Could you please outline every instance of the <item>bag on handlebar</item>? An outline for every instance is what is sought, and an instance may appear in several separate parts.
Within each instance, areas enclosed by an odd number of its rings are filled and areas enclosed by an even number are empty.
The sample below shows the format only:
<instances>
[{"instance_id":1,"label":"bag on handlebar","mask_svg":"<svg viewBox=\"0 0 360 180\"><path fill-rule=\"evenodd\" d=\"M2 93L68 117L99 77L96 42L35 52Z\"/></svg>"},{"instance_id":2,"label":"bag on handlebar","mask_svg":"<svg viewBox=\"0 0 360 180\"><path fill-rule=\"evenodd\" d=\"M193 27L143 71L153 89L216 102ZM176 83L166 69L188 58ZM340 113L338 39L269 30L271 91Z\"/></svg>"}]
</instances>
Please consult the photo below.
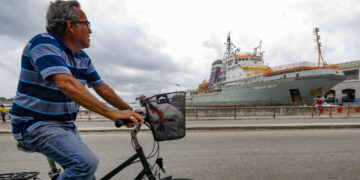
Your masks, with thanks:
<instances>
[{"instance_id":1,"label":"bag on handlebar","mask_svg":"<svg viewBox=\"0 0 360 180\"><path fill-rule=\"evenodd\" d=\"M185 92L174 92L168 93L155 95L149 98L145 103L146 110L148 114L151 128L153 136L156 141L166 141L170 140L179 139L185 136Z\"/></svg>"}]
</instances>

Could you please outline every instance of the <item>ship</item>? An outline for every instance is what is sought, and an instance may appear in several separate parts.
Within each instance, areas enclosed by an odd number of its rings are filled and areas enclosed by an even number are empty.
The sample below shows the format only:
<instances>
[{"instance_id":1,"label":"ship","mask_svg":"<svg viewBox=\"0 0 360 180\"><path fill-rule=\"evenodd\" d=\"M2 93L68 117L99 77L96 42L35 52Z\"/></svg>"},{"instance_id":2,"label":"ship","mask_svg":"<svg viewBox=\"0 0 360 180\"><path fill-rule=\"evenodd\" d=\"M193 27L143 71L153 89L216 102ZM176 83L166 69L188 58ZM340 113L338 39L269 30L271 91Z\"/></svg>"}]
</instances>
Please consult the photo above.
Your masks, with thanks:
<instances>
[{"instance_id":1,"label":"ship","mask_svg":"<svg viewBox=\"0 0 360 180\"><path fill-rule=\"evenodd\" d=\"M197 88L187 90L186 97L187 106L261 106L284 105L311 105L318 96L322 97L326 94L330 92L331 88L345 80L344 73L338 67L326 63L322 56L319 39L319 29L315 27L314 31L316 35L319 56L318 63L303 61L296 63L273 67L264 64L263 56L265 51L261 51L261 40L258 46L254 48L253 52L240 52L240 49L235 47L231 40L230 33L227 35L226 46L226 50L222 59L217 59L212 63L210 77L208 80L204 80Z\"/></svg>"}]
</instances>

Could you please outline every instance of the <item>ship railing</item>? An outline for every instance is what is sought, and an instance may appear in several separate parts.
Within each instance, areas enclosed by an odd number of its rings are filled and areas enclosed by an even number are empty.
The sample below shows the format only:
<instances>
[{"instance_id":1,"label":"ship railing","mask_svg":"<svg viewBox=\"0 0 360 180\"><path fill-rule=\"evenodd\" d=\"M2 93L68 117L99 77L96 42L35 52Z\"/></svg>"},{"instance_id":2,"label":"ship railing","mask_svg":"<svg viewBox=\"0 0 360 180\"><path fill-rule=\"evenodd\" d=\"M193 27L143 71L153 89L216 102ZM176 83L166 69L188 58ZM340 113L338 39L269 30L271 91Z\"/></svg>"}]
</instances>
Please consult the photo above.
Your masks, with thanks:
<instances>
[{"instance_id":1,"label":"ship railing","mask_svg":"<svg viewBox=\"0 0 360 180\"><path fill-rule=\"evenodd\" d=\"M268 70L266 70L264 74L267 76L272 75L290 72L301 71L305 70L318 69L334 69L338 70L339 68L338 66L331 64L325 64L324 66L320 66L320 67L315 63L307 61L303 61L301 62L295 63L278 66L273 67Z\"/></svg>"}]
</instances>

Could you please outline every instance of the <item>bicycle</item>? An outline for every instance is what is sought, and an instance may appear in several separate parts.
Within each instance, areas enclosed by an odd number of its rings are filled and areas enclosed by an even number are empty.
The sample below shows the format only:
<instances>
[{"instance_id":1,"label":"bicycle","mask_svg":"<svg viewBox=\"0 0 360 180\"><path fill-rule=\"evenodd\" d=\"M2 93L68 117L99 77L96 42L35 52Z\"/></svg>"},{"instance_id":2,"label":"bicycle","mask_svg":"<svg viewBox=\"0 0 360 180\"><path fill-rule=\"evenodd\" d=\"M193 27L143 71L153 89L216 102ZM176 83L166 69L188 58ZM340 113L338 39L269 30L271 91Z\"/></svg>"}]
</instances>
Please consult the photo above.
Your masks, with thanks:
<instances>
[{"instance_id":1,"label":"bicycle","mask_svg":"<svg viewBox=\"0 0 360 180\"><path fill-rule=\"evenodd\" d=\"M165 168L163 164L163 158L159 157L159 141L164 141L182 138L185 136L185 92L173 92L171 93L159 94L148 98L142 97L138 99L141 105L146 109L147 113L137 112L143 116L145 121L144 125L148 126L152 133L154 138L154 144L153 151L147 156L145 156L142 146L138 143L137 134L140 130L142 125L141 123L137 126L133 124L131 120L119 120L115 122L115 126L119 128L126 124L131 124L134 129L130 132L132 145L136 153L111 171L99 180L108 180L127 167L136 162L141 162L143 168L135 178L135 180L147 179L150 180L174 180L171 175L161 179L161 172L165 173ZM22 172L18 173L14 173L0 174L0 180L38 180L39 172ZM61 173L61 169L58 169L54 161L48 158L48 162L51 170L48 174L51 180L56 180ZM148 159L152 158L157 155L155 163L151 166L148 161ZM174 129L174 125L178 125L180 128ZM19 150L24 150L19 143ZM181 179L177 178L176 180L192 180L190 179ZM156 144L157 142L157 149L154 151ZM163 129L164 133L158 128ZM28 150L25 152L32 152Z\"/></svg>"}]
</instances>

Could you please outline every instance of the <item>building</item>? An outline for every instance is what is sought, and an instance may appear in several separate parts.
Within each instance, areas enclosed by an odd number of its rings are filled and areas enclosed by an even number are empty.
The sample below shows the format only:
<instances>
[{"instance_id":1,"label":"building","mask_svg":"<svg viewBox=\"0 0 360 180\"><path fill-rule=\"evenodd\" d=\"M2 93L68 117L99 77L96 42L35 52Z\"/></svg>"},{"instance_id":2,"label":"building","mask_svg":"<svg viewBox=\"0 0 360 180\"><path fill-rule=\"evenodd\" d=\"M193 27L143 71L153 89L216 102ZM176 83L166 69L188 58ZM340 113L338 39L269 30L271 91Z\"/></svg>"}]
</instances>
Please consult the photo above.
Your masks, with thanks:
<instances>
[{"instance_id":1,"label":"building","mask_svg":"<svg viewBox=\"0 0 360 180\"><path fill-rule=\"evenodd\" d=\"M336 98L344 101L348 101L353 102L353 101L360 102L360 76L359 72L360 68L360 60L356 60L358 61L353 61L337 64L337 65L344 73L346 77L346 80L339 84L335 86L326 94L325 93L325 98L335 100L335 97Z\"/></svg>"}]
</instances>

